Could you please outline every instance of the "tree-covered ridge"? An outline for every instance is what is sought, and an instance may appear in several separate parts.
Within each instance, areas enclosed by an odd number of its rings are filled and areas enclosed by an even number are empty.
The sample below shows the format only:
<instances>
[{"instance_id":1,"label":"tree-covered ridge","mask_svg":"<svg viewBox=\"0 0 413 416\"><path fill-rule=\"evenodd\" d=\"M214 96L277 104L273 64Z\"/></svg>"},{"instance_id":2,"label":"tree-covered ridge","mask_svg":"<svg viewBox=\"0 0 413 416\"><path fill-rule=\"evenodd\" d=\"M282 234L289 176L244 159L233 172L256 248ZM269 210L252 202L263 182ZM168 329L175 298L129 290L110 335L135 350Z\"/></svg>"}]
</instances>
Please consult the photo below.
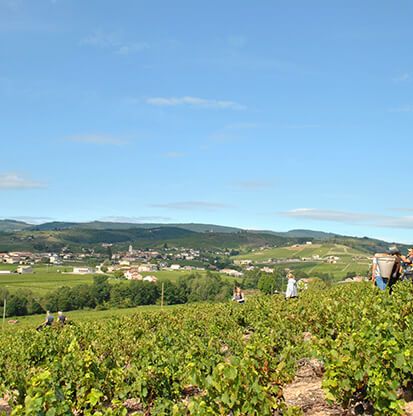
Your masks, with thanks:
<instances>
[{"instance_id":1,"label":"tree-covered ridge","mask_svg":"<svg viewBox=\"0 0 413 416\"><path fill-rule=\"evenodd\" d=\"M200 249L226 248L233 249L249 249L267 246L285 246L308 241L319 242L326 242L330 244L343 244L358 250L372 252L387 250L389 243L384 241L373 239L341 236L324 233L301 230L289 233L281 233L262 231L251 231L219 226L196 224L163 224L157 225L143 224L139 226L131 224L118 224L93 222L88 224L74 223L51 223L19 230L9 229L5 231L0 228L0 251L22 251L26 250L39 252L58 251L65 247L70 247L73 251L78 251L84 248L102 251L102 244L113 244L115 249L126 249L130 243L136 248L155 247L162 247L165 243L177 247L188 247ZM403 244L400 248L407 248Z\"/></svg>"}]
</instances>

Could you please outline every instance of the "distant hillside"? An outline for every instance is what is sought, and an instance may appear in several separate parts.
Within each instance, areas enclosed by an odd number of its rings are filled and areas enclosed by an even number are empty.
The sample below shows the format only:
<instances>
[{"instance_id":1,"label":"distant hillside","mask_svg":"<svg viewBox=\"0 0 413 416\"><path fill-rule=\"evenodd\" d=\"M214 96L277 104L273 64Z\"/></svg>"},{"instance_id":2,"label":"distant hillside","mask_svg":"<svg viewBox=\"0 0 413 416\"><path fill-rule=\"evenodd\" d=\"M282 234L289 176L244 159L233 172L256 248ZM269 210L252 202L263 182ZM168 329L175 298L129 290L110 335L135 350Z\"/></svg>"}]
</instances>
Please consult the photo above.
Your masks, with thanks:
<instances>
[{"instance_id":1,"label":"distant hillside","mask_svg":"<svg viewBox=\"0 0 413 416\"><path fill-rule=\"evenodd\" d=\"M182 223L171 223L167 224L157 223L128 223L112 222L95 221L91 222L82 223L70 222L52 222L41 224L42 225L31 226L31 229L35 231L52 231L70 229L83 229L106 230L115 230L140 229L167 228L178 228L199 233L208 232L233 233L243 231L239 228L208 224Z\"/></svg>"},{"instance_id":2,"label":"distant hillside","mask_svg":"<svg viewBox=\"0 0 413 416\"><path fill-rule=\"evenodd\" d=\"M146 229L108 230L71 228L56 230L48 230L44 231L34 230L11 233L0 233L0 251L17 250L31 250L44 252L53 251L58 251L64 247L69 246L75 251L80 250L80 248L93 248L97 250L102 250L102 244L107 243L117 245L122 244L126 246L133 243L137 247L150 247L159 245L171 240L178 240L196 233L178 228L161 228Z\"/></svg>"},{"instance_id":3,"label":"distant hillside","mask_svg":"<svg viewBox=\"0 0 413 416\"><path fill-rule=\"evenodd\" d=\"M362 238L338 235L331 233L309 230L292 230L287 232L243 230L238 228L211 224L177 223L173 224L125 223L96 221L84 223L72 222L51 222L39 225L31 225L21 221L9 220L0 220L0 251L23 250L46 251L57 251L66 246L70 246L74 251L87 246L101 251L103 243L111 243L122 249L131 243L137 247L155 247L167 243L175 246L199 248L226 248L241 249L268 246L285 246L290 244L311 241L318 243L327 242L333 244L341 244L358 250L371 252L386 251L391 243L366 237ZM403 250L407 249L406 245L398 245Z\"/></svg>"},{"instance_id":4,"label":"distant hillside","mask_svg":"<svg viewBox=\"0 0 413 416\"><path fill-rule=\"evenodd\" d=\"M5 220L0 220L0 231L3 232L10 232L22 230L31 227L31 225L21 221L12 220L8 219L3 219Z\"/></svg>"},{"instance_id":5,"label":"distant hillside","mask_svg":"<svg viewBox=\"0 0 413 416\"><path fill-rule=\"evenodd\" d=\"M261 231L259 232L267 233L280 236L294 238L307 238L311 240L313 239L318 240L328 240L332 238L339 237L339 235L331 233L325 233L327 232L308 230L298 229L296 230L291 230L286 232L266 231Z\"/></svg>"},{"instance_id":6,"label":"distant hillside","mask_svg":"<svg viewBox=\"0 0 413 416\"><path fill-rule=\"evenodd\" d=\"M158 227L154 228L136 228L111 230L103 229L72 228L48 230L27 230L11 233L0 233L0 251L15 250L57 251L66 246L70 247L76 251L83 247L102 251L102 243L110 243L115 245L115 249L125 249L130 244L137 248L150 247L158 247L166 243L171 246L211 249L216 248L232 248L237 249L243 247L258 247L270 245L283 245L301 241L297 239L293 239L272 235L238 231L234 233L222 232L218 233L212 232L196 232L176 227Z\"/></svg>"}]
</instances>

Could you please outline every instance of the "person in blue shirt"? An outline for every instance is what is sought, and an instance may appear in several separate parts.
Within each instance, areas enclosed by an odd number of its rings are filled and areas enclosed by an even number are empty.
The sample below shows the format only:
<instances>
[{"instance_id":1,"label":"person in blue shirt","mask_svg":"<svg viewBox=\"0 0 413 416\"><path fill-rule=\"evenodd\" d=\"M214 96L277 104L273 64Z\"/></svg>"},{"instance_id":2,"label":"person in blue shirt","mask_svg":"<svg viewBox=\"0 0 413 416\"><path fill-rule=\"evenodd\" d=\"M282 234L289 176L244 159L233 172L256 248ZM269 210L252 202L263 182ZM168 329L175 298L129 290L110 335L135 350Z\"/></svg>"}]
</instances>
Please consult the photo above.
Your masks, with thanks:
<instances>
[{"instance_id":1,"label":"person in blue shirt","mask_svg":"<svg viewBox=\"0 0 413 416\"><path fill-rule=\"evenodd\" d=\"M54 321L54 319L53 315L51 315L50 311L47 311L45 321L35 329L38 331L44 328L52 325Z\"/></svg>"},{"instance_id":2,"label":"person in blue shirt","mask_svg":"<svg viewBox=\"0 0 413 416\"><path fill-rule=\"evenodd\" d=\"M407 256L401 256L403 271L402 280L406 280L413 281L413 248L409 248Z\"/></svg>"}]
</instances>

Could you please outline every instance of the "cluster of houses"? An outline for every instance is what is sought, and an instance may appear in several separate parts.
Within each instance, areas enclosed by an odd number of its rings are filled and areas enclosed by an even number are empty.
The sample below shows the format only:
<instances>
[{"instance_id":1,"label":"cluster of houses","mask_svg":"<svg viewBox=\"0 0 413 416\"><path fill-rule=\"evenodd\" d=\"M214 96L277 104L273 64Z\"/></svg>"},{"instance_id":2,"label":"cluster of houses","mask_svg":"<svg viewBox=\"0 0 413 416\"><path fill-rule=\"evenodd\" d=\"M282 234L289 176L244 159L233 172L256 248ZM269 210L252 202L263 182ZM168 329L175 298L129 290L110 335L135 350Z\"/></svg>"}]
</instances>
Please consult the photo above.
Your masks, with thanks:
<instances>
[{"instance_id":1,"label":"cluster of houses","mask_svg":"<svg viewBox=\"0 0 413 416\"><path fill-rule=\"evenodd\" d=\"M139 268L132 268L124 272L124 277L129 280L146 281L152 283L156 283L157 281L157 277L153 275L151 275L143 276L137 269Z\"/></svg>"},{"instance_id":2,"label":"cluster of houses","mask_svg":"<svg viewBox=\"0 0 413 416\"><path fill-rule=\"evenodd\" d=\"M40 262L41 257L30 252L10 252L8 253L0 253L0 263L12 265L19 264L23 264L37 260L39 260Z\"/></svg>"},{"instance_id":3,"label":"cluster of houses","mask_svg":"<svg viewBox=\"0 0 413 416\"><path fill-rule=\"evenodd\" d=\"M150 262L155 260L159 262L163 260L175 260L192 261L200 258L201 254L200 250L181 248L145 249L147 250L139 249L134 249L132 245L130 245L127 252L121 252L113 254L112 260L120 262L128 262L132 263L139 262Z\"/></svg>"},{"instance_id":4,"label":"cluster of houses","mask_svg":"<svg viewBox=\"0 0 413 416\"><path fill-rule=\"evenodd\" d=\"M44 253L22 252L12 252L0 253L0 264L19 265L29 264L48 263L55 265L62 265L63 262L76 261L77 262L86 260L95 255L88 253L81 253L77 254L69 253L65 253L63 250L61 254L53 253Z\"/></svg>"}]
</instances>

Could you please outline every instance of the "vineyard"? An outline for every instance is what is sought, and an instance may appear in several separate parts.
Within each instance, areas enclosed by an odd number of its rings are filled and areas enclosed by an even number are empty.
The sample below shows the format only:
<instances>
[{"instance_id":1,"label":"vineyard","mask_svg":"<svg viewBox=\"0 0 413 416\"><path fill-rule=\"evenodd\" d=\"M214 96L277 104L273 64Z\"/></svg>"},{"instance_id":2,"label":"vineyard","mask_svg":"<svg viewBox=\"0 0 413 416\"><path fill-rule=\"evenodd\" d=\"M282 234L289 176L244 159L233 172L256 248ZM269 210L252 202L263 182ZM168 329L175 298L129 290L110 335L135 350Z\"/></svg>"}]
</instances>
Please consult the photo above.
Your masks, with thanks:
<instances>
[{"instance_id":1,"label":"vineyard","mask_svg":"<svg viewBox=\"0 0 413 416\"><path fill-rule=\"evenodd\" d=\"M413 382L413 288L407 284L400 284L392 296L377 291L369 285L355 284L337 286L331 289L315 288L303 293L299 300L286 301L281 297L258 296L244 304L197 304L158 311L145 311L132 316L96 322L76 322L63 328L48 328L41 332L25 329L4 332L0 340L0 391L14 415L128 415L299 415L306 411L285 401L286 386L293 381L300 361L311 360L320 363L326 400L339 406L343 413L357 405L378 415L404 415L405 399L411 391Z\"/></svg>"}]
</instances>

